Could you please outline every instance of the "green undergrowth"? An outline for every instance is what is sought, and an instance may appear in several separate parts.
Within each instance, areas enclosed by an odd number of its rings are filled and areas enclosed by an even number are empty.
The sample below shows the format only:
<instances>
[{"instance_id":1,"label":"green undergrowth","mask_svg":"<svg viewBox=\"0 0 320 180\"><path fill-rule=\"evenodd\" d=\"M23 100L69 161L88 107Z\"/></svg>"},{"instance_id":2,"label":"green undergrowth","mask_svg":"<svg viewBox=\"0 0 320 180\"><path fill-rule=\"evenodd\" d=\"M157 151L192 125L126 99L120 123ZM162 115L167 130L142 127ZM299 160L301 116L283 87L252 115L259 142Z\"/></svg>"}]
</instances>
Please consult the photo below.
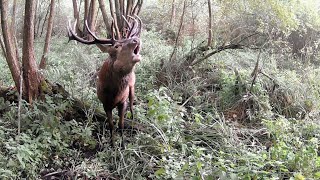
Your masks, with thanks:
<instances>
[{"instance_id":1,"label":"green undergrowth","mask_svg":"<svg viewBox=\"0 0 320 180\"><path fill-rule=\"evenodd\" d=\"M37 179L54 172L57 178L67 177L88 178L94 179L100 177L119 179L293 179L320 179L319 138L320 134L319 111L320 68L310 65L306 66L301 63L293 63L290 68L281 67L281 58L262 52L260 66L264 74L259 74L253 84L251 75L257 59L258 53L248 50L221 52L195 67L178 71L189 76L180 76L179 81L172 77L167 84L158 82L159 74L164 64L177 62L168 62L172 46L167 44L157 32L143 32L143 59L136 68L136 103L134 111L135 120L141 126L138 131L125 130L126 149L120 149L120 138L118 133L116 148L111 148L109 142L109 132L100 123L93 120L92 115L97 109L102 111L101 103L97 99L92 75L108 55L99 53L94 46L89 48L59 39L53 39L51 52L48 57L48 68L43 72L50 81L59 83L69 91L71 95L91 105L89 109L82 110L88 115L83 119L64 120L63 115L70 110L72 100L59 97L46 97L44 101L38 101L31 107L23 101L21 112L21 133L18 135L17 104L5 102L0 97L0 179ZM5 85L10 85L10 78L4 61L0 61L0 74ZM42 46L40 41L38 51Z\"/></svg>"}]
</instances>

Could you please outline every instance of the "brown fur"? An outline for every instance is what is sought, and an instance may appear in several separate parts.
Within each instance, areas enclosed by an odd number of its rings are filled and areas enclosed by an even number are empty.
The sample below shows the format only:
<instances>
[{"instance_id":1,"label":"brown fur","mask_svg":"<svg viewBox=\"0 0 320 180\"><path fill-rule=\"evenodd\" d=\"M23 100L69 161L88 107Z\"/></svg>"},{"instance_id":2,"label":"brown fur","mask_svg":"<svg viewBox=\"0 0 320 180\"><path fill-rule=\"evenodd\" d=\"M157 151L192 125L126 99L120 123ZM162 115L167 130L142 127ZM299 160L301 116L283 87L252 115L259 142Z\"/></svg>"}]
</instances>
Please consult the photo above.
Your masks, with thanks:
<instances>
[{"instance_id":1,"label":"brown fur","mask_svg":"<svg viewBox=\"0 0 320 180\"><path fill-rule=\"evenodd\" d=\"M114 46L108 48L108 52L110 56L104 63L98 74L97 89L98 98L103 104L104 109L107 115L108 120L109 124L109 128L111 135L111 142L114 146L114 128L112 114L112 110L116 107L118 108L119 120L119 127L122 137L122 131L124 127L124 116L127 105L126 102L129 96L130 106L130 110L133 118L133 107L134 91L135 77L134 68L136 63L140 61L139 49L140 47L140 40L137 38L132 38L117 42Z\"/></svg>"}]
</instances>

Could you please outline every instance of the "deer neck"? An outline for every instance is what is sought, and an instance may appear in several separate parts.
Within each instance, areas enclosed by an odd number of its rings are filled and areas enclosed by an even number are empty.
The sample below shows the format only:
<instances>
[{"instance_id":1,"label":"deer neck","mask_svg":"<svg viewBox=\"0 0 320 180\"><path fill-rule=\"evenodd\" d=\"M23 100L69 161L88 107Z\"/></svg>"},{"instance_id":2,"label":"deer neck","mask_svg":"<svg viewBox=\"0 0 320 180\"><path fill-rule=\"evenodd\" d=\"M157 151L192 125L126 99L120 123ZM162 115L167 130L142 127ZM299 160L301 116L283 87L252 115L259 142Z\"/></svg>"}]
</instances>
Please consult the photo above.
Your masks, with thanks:
<instances>
[{"instance_id":1,"label":"deer neck","mask_svg":"<svg viewBox=\"0 0 320 180\"><path fill-rule=\"evenodd\" d=\"M135 65L131 65L122 63L118 61L112 60L111 63L112 61L111 68L112 66L112 71L109 72L111 72L113 77L117 76L118 77L120 78L125 77L129 75L134 71Z\"/></svg>"}]
</instances>

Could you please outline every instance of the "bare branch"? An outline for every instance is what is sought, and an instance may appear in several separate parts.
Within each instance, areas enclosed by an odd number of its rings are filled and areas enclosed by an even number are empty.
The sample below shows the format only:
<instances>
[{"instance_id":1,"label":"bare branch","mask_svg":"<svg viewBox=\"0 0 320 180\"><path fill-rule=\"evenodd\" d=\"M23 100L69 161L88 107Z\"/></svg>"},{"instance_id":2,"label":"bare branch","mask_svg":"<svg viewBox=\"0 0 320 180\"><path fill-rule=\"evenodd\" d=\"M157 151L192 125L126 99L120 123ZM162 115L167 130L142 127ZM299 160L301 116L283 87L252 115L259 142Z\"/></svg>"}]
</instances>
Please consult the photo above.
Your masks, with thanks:
<instances>
[{"instance_id":1,"label":"bare branch","mask_svg":"<svg viewBox=\"0 0 320 180\"><path fill-rule=\"evenodd\" d=\"M192 63L191 62L191 66L193 66L201 62L215 54L228 49L243 49L242 45L238 44L232 44L228 45L218 47L215 51L214 51L208 54L202 58Z\"/></svg>"}]
</instances>

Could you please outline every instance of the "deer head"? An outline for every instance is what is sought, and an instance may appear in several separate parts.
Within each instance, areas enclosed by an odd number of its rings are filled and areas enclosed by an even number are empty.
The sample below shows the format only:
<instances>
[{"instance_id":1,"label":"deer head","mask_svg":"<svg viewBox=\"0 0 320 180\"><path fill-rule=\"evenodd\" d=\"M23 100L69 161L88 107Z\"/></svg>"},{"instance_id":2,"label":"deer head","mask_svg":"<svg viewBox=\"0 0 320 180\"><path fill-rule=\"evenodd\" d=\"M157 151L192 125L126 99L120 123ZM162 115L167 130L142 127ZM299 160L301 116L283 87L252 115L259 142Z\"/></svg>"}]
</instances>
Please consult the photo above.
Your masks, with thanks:
<instances>
[{"instance_id":1,"label":"deer head","mask_svg":"<svg viewBox=\"0 0 320 180\"><path fill-rule=\"evenodd\" d=\"M125 17L123 17L126 23L127 27L124 31L122 39L116 40L114 32L114 25L113 21L111 25L112 33L110 39L98 38L89 28L87 22L85 24L86 28L91 36L93 37L92 40L86 40L78 36L75 32L76 22L75 22L73 30L70 21L68 27L68 32L69 40L75 40L84 44L92 45L93 44L97 45L103 52L107 52L110 56L111 60L114 61L114 66L121 68L122 71L131 71L134 65L141 60L140 52L141 46L140 36L142 23L140 18L137 15L136 18L129 16L132 20L130 24Z\"/></svg>"}]
</instances>

